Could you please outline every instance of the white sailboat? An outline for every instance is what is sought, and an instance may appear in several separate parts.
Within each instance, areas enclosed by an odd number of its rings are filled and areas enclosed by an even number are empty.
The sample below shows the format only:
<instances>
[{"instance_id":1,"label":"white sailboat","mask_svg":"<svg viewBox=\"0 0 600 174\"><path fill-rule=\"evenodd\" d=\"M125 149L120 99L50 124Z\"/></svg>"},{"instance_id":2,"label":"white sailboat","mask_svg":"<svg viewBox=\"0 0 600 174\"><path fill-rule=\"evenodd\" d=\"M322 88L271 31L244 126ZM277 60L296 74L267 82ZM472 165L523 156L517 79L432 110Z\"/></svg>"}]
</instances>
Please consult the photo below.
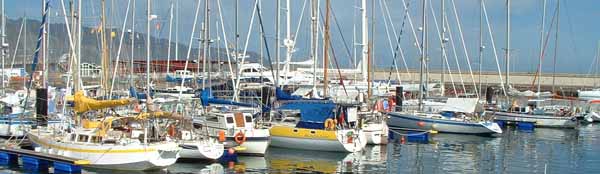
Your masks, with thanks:
<instances>
[{"instance_id":1,"label":"white sailboat","mask_svg":"<svg viewBox=\"0 0 600 174\"><path fill-rule=\"evenodd\" d=\"M147 123L148 116L161 117L171 115L169 114L159 112L151 114L144 113L137 116L121 117L106 116L103 118L84 118L80 121L82 126L66 130L52 129L36 129L28 132L27 136L36 147L35 151L73 158L86 160L90 162L86 167L118 170L152 170L165 168L175 163L179 156L180 149L177 143L170 141L161 140L157 137L150 136L149 134L155 134L159 133L154 131L149 131ZM126 99L102 101L97 101L83 96L83 92L77 92L74 98L75 108L75 112L79 114L74 118L79 118L90 114L82 114L89 111L130 104L132 100Z\"/></svg>"},{"instance_id":2,"label":"white sailboat","mask_svg":"<svg viewBox=\"0 0 600 174\"><path fill-rule=\"evenodd\" d=\"M75 88L76 92L73 98L74 108L74 114L72 118L76 126L68 129L47 129L41 128L27 132L27 136L34 145L36 151L51 154L84 160L90 162L84 167L118 170L149 170L162 169L174 164L179 157L180 147L168 137L162 136L157 124L148 120L157 118L171 119L174 114L163 112L154 112L148 107L147 112L129 116L114 115L100 112L104 109L128 105L136 100L129 99L109 100L96 100L86 97L80 89L78 73L76 69ZM69 27L67 27L71 49L74 48ZM78 4L78 10L81 14L82 0ZM150 1L148 4L148 16L150 16ZM147 39L148 53L149 51L150 39ZM150 17L147 24L148 30L150 30ZM81 31L78 38L81 40ZM63 2L63 15L65 13ZM82 22L80 17L78 24ZM80 52L77 57L80 58Z\"/></svg>"}]
</instances>

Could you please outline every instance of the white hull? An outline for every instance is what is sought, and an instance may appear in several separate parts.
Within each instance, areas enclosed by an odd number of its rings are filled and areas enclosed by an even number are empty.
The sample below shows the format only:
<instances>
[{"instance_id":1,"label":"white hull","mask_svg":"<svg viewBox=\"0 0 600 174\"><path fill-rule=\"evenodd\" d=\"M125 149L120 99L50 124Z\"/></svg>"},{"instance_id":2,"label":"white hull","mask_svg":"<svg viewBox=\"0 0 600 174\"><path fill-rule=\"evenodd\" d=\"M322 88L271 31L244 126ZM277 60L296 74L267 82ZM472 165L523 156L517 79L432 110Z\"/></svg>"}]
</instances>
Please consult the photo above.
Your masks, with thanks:
<instances>
[{"instance_id":1,"label":"white hull","mask_svg":"<svg viewBox=\"0 0 600 174\"><path fill-rule=\"evenodd\" d=\"M358 138L353 140L353 142L349 143L346 141L347 137L341 135L345 135L349 130L341 130L336 133L336 140L328 139L321 139L306 137L295 137L277 136L271 135L271 145L275 147L279 147L295 149L309 150L322 151L345 152L356 152L360 151L365 147L367 143L367 139L365 133L361 131L358 132Z\"/></svg>"},{"instance_id":2,"label":"white hull","mask_svg":"<svg viewBox=\"0 0 600 174\"><path fill-rule=\"evenodd\" d=\"M264 156L270 144L269 138L268 136L266 137L248 137L246 141L240 145L233 140L233 137L228 137L224 144L228 147L238 146L243 150L236 151L237 154L242 155L260 156Z\"/></svg>"},{"instance_id":3,"label":"white hull","mask_svg":"<svg viewBox=\"0 0 600 174\"><path fill-rule=\"evenodd\" d=\"M402 128L412 130L419 130L424 131L435 130L441 132L451 133L468 134L489 134L502 133L501 129L496 123L486 122L476 122L478 123L470 122L458 121L443 119L428 118L421 116L417 116L413 114L409 113L399 112L393 112L389 113L390 117L387 122L390 127Z\"/></svg>"},{"instance_id":4,"label":"white hull","mask_svg":"<svg viewBox=\"0 0 600 174\"><path fill-rule=\"evenodd\" d=\"M234 136L226 135L226 141L222 143L226 147L235 147L239 146L238 151L236 151L237 154L242 155L260 156L264 156L270 144L270 135L268 129L253 129L245 133L246 139L241 145L234 141ZM218 138L218 133L219 129L212 129L211 136L213 138Z\"/></svg>"},{"instance_id":5,"label":"white hull","mask_svg":"<svg viewBox=\"0 0 600 174\"><path fill-rule=\"evenodd\" d=\"M578 91L578 98L583 100L587 100L600 99L600 90L596 89L597 90L585 91Z\"/></svg>"},{"instance_id":6,"label":"white hull","mask_svg":"<svg viewBox=\"0 0 600 174\"><path fill-rule=\"evenodd\" d=\"M365 133L367 141L367 144L378 145L383 144L387 144L388 134L388 128L387 124L383 121L379 123L367 123L362 129Z\"/></svg>"},{"instance_id":7,"label":"white hull","mask_svg":"<svg viewBox=\"0 0 600 174\"><path fill-rule=\"evenodd\" d=\"M215 160L219 158L223 155L224 151L224 145L212 139L209 140L186 141L184 141L179 145L182 149L180 153L180 158L189 159Z\"/></svg>"},{"instance_id":8,"label":"white hull","mask_svg":"<svg viewBox=\"0 0 600 174\"><path fill-rule=\"evenodd\" d=\"M527 122L534 123L536 127L542 127L565 128L573 128L577 127L578 123L577 119L573 117L546 116L540 115L520 114L516 113L498 112L494 112L494 119L498 121L517 122Z\"/></svg>"},{"instance_id":9,"label":"white hull","mask_svg":"<svg viewBox=\"0 0 600 174\"><path fill-rule=\"evenodd\" d=\"M148 145L138 144L129 144L125 145L113 144L84 143L66 142L57 141L58 139L49 132L37 132L40 130L32 130L27 135L30 140L37 146L36 151L77 159L87 160L91 163L83 167L117 170L134 170L138 171L163 169L175 163L179 156L180 149L176 143L172 142L153 143Z\"/></svg>"},{"instance_id":10,"label":"white hull","mask_svg":"<svg viewBox=\"0 0 600 174\"><path fill-rule=\"evenodd\" d=\"M590 123L595 122L600 122L600 115L594 112L593 112L586 114L584 117L585 120Z\"/></svg>"}]
</instances>

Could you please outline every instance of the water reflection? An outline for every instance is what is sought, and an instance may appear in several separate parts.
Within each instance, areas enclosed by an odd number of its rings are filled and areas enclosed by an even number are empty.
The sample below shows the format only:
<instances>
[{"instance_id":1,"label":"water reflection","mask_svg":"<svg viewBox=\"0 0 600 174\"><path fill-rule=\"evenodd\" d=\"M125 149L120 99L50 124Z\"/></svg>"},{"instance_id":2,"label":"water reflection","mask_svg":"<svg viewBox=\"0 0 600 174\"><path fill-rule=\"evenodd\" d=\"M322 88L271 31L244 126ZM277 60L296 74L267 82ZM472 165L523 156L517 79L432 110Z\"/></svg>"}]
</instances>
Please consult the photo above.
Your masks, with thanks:
<instances>
[{"instance_id":1,"label":"water reflection","mask_svg":"<svg viewBox=\"0 0 600 174\"><path fill-rule=\"evenodd\" d=\"M448 134L442 134L432 135L430 143L425 144L413 143L401 144L396 141L384 146L368 146L364 151L349 154L343 153L308 151L277 148L269 148L265 157L240 157L238 162L233 164L221 164L205 161L177 163L165 170L145 172L94 170L87 170L83 173L221 173L387 173L515 173L600 173L600 125L585 125L577 129L547 129L537 128L533 131L527 132L516 130L509 128L501 135L494 137ZM3 167L0 172L21 173L31 173L22 169Z\"/></svg>"},{"instance_id":2,"label":"water reflection","mask_svg":"<svg viewBox=\"0 0 600 174\"><path fill-rule=\"evenodd\" d=\"M353 171L354 164L358 162L360 154L351 153L351 154L344 153L328 152L310 151L290 149L280 148L269 148L266 157L271 172L279 173L284 172L290 172L294 173L299 172L313 172L330 173L349 172Z\"/></svg>"}]
</instances>

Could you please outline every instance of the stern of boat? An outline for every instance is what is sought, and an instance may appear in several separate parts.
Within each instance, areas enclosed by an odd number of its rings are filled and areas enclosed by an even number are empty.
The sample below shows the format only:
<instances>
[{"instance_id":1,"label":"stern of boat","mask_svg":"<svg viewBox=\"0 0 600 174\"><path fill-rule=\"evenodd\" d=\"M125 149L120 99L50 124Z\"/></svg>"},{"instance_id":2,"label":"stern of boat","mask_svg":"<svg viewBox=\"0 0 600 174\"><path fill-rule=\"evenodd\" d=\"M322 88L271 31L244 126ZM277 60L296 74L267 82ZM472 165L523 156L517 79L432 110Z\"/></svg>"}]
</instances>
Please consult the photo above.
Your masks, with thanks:
<instances>
[{"instance_id":1,"label":"stern of boat","mask_svg":"<svg viewBox=\"0 0 600 174\"><path fill-rule=\"evenodd\" d=\"M366 146L368 142L367 137L364 131L360 130L346 129L342 130L337 130L336 135L338 140L347 152L357 152L363 150Z\"/></svg>"}]
</instances>

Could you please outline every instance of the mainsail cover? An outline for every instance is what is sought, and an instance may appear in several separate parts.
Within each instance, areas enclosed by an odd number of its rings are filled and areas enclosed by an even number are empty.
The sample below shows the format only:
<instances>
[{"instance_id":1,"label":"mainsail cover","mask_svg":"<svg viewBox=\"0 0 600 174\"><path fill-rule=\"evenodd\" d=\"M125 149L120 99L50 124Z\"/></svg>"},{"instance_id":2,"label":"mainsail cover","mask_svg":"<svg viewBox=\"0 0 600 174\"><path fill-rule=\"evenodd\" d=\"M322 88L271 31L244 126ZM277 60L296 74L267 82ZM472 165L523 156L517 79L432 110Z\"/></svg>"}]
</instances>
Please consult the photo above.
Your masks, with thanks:
<instances>
[{"instance_id":1,"label":"mainsail cover","mask_svg":"<svg viewBox=\"0 0 600 174\"><path fill-rule=\"evenodd\" d=\"M334 102L330 100L288 100L290 101L285 101L281 103L280 107L277 109L284 110L300 110L301 122L312 122L321 123L325 122L325 120L329 118L333 118L333 112L336 106Z\"/></svg>"},{"instance_id":2,"label":"mainsail cover","mask_svg":"<svg viewBox=\"0 0 600 174\"><path fill-rule=\"evenodd\" d=\"M86 112L92 110L96 110L113 107L122 106L130 104L131 102L135 100L129 99L107 100L97 100L89 98L85 96L84 95L83 91L79 91L75 93L74 98L74 105L75 105L74 109L77 113L81 113Z\"/></svg>"}]
</instances>

